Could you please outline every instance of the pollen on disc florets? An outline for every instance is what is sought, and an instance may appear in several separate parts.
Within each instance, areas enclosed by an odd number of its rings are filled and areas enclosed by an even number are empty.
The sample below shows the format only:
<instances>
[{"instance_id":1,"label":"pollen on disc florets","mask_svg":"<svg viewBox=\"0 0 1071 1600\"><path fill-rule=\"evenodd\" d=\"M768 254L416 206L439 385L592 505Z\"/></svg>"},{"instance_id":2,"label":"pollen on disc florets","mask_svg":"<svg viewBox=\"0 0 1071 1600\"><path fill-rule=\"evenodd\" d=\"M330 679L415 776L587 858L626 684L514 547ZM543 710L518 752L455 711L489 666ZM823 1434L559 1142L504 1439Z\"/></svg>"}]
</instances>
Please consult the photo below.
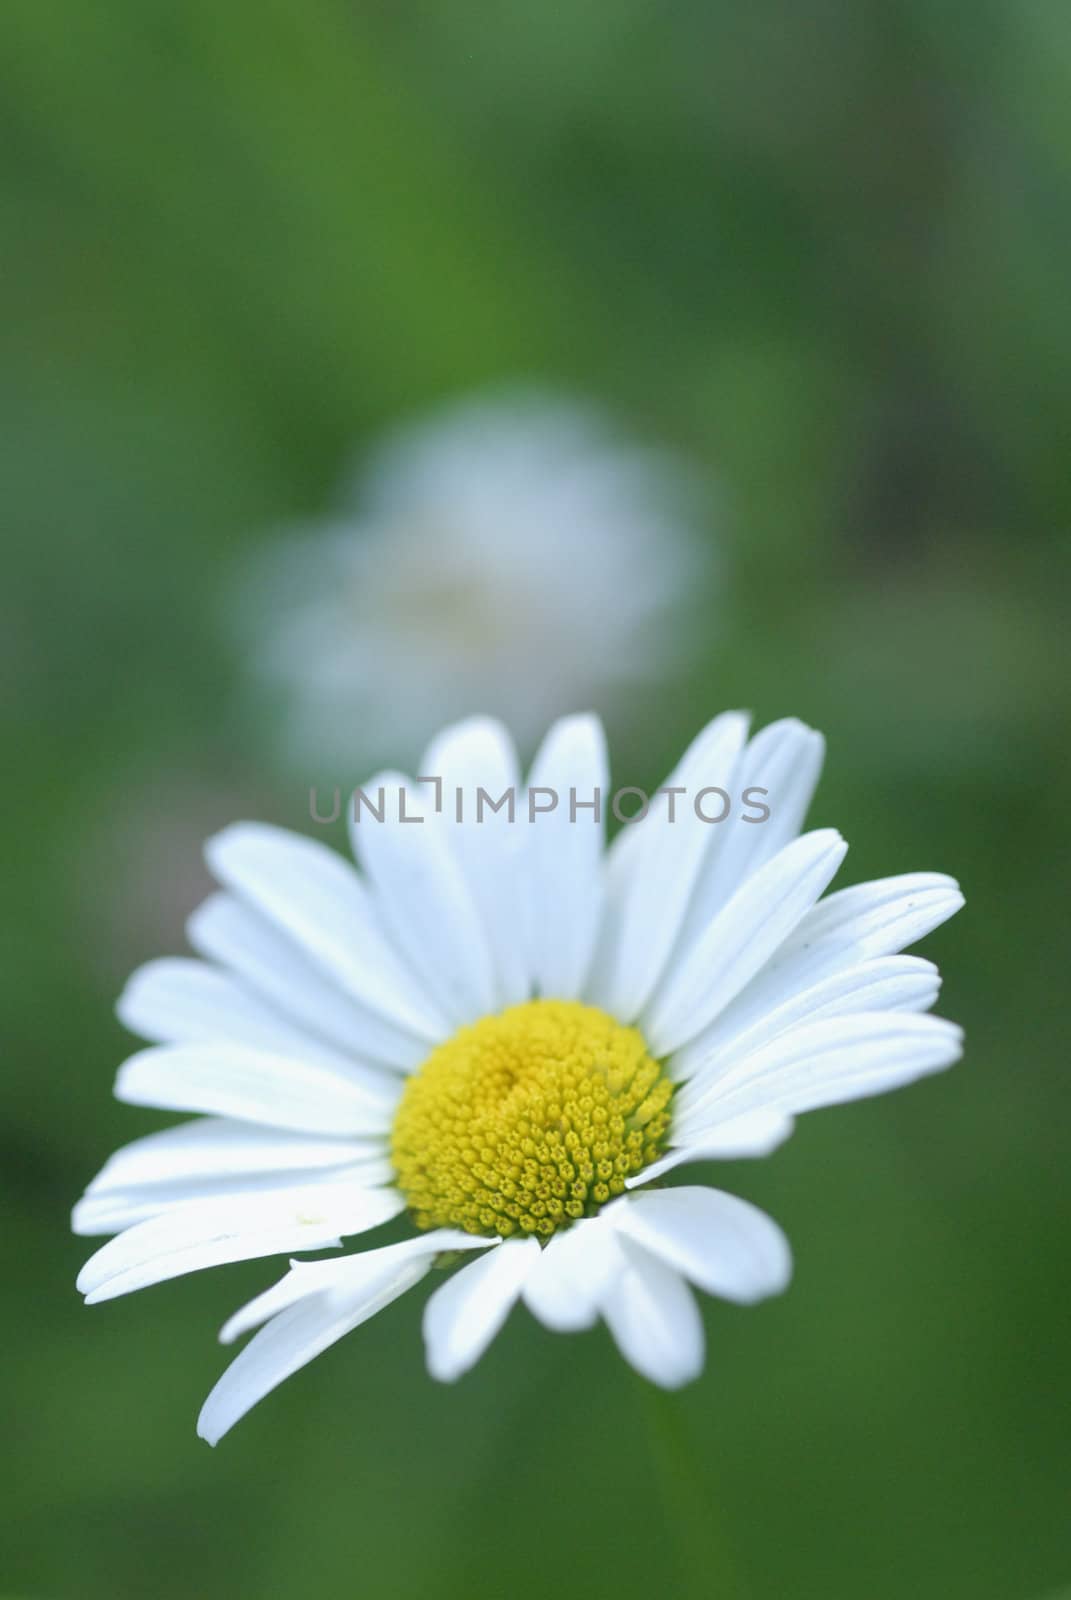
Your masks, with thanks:
<instances>
[{"instance_id":1,"label":"pollen on disc florets","mask_svg":"<svg viewBox=\"0 0 1071 1600\"><path fill-rule=\"evenodd\" d=\"M636 1029L621 1025L599 1009L572 1001L532 1000L469 1025L433 1051L418 1073L407 1081L393 1124L391 1151L397 1182L421 1228L460 1227L473 1234L547 1236L576 1219L594 1214L604 1202L624 1191L625 1180L662 1154L673 1086Z\"/></svg>"}]
</instances>

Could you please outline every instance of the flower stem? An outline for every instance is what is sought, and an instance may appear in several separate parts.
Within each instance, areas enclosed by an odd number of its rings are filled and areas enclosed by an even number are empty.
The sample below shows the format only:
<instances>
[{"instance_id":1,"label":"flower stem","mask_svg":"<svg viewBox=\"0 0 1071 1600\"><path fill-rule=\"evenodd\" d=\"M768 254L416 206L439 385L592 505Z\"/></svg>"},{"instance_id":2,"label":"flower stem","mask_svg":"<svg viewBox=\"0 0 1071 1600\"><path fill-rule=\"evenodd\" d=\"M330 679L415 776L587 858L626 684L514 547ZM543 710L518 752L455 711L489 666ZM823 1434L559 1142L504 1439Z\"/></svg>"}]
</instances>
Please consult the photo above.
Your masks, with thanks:
<instances>
[{"instance_id":1,"label":"flower stem","mask_svg":"<svg viewBox=\"0 0 1071 1600\"><path fill-rule=\"evenodd\" d=\"M638 1383L652 1452L662 1494L667 1528L675 1545L681 1572L681 1595L704 1600L748 1600L748 1591L724 1538L716 1495L700 1461L681 1397L640 1379Z\"/></svg>"}]
</instances>

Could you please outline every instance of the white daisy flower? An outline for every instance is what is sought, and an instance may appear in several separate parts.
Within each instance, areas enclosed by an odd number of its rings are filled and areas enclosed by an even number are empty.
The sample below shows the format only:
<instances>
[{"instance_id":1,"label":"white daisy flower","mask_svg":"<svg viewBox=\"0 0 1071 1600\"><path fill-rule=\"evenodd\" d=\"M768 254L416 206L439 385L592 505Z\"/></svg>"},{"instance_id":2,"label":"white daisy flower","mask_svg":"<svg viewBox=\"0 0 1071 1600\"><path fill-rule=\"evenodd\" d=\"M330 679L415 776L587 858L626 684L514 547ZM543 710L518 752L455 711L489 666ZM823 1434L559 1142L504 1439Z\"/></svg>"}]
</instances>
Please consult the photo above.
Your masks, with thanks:
<instances>
[{"instance_id":1,"label":"white daisy flower","mask_svg":"<svg viewBox=\"0 0 1071 1600\"><path fill-rule=\"evenodd\" d=\"M289 758L353 775L354 752L414 756L435 730L476 703L507 720L523 749L530 751L560 706L590 703L607 710L630 705L629 689L667 676L710 631L711 545L697 534L702 496L681 463L622 441L596 409L535 392L520 391L463 403L388 438L353 482L335 517L254 554L242 571L228 616L238 615L242 649L251 677L266 684Z\"/></svg>"},{"instance_id":2,"label":"white daisy flower","mask_svg":"<svg viewBox=\"0 0 1071 1600\"><path fill-rule=\"evenodd\" d=\"M87 1262L78 1283L91 1303L226 1261L328 1247L405 1214L412 1231L402 1242L291 1266L288 1274L225 1324L224 1342L259 1327L205 1402L198 1429L212 1444L277 1384L419 1281L434 1266L461 1262L427 1300L423 1325L430 1373L453 1381L480 1357L519 1299L548 1328L570 1332L604 1320L625 1359L657 1385L679 1387L701 1372L705 1337L691 1287L746 1304L784 1289L791 1269L781 1229L752 1205L703 1183L660 1188L655 1180L685 1162L767 1155L791 1133L795 1114L891 1089L947 1066L960 1056L960 1029L928 1014L940 982L931 962L900 954L963 904L956 883L941 874L910 874L824 894L847 849L833 829L799 833L822 761L822 737L791 718L748 738L745 716L729 712L700 733L644 816L603 850L609 779L602 729L593 716L570 717L551 728L523 784L509 736L482 717L446 730L419 768L436 786L386 773L366 787L351 830L359 871L321 843L268 826L239 823L209 842L207 860L223 887L193 915L188 934L201 959L155 961L135 974L118 1004L122 1021L154 1042L121 1067L115 1092L124 1101L197 1116L119 1150L90 1185L73 1218L81 1234L118 1233ZM717 789L732 798L729 818L714 825L710 798ZM477 791L517 805L475 817ZM762 788L766 819L736 802Z\"/></svg>"}]
</instances>

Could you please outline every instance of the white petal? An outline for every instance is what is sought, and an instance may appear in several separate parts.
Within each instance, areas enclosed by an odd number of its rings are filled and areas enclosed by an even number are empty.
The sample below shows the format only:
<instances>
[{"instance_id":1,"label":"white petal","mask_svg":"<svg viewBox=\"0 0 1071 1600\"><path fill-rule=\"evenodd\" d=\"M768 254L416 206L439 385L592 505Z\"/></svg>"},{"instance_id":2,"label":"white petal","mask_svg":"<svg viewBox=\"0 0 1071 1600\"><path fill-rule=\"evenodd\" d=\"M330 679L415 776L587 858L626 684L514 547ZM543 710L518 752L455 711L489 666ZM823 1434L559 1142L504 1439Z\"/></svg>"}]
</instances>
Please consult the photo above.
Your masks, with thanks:
<instances>
[{"instance_id":1,"label":"white petal","mask_svg":"<svg viewBox=\"0 0 1071 1600\"><path fill-rule=\"evenodd\" d=\"M812 983L841 967L868 958L893 954L917 942L961 908L965 901L954 879L938 873L914 873L856 885L827 896L806 915L770 966L770 982L783 983L789 973L794 988L803 972Z\"/></svg>"},{"instance_id":2,"label":"white petal","mask_svg":"<svg viewBox=\"0 0 1071 1600\"><path fill-rule=\"evenodd\" d=\"M794 1129L794 1118L780 1112L760 1109L742 1115L713 1128L701 1143L688 1143L674 1149L635 1176L625 1180L627 1189L638 1188L682 1165L700 1161L745 1159L763 1157L773 1152L790 1137Z\"/></svg>"},{"instance_id":3,"label":"white petal","mask_svg":"<svg viewBox=\"0 0 1071 1600\"><path fill-rule=\"evenodd\" d=\"M507 731L496 720L476 716L444 731L432 744L422 759L418 772L441 782L443 807L439 819L482 921L495 972L497 1010L527 1000L532 988L521 907L525 826L516 809L523 804L516 754ZM512 797L501 808L491 809L504 795ZM461 818L458 814L457 791L461 793Z\"/></svg>"},{"instance_id":4,"label":"white petal","mask_svg":"<svg viewBox=\"0 0 1071 1600\"><path fill-rule=\"evenodd\" d=\"M538 1257L540 1248L534 1237L521 1240L508 1240L452 1275L426 1302L423 1325L428 1371L440 1381L453 1382L476 1363L504 1323Z\"/></svg>"},{"instance_id":5,"label":"white petal","mask_svg":"<svg viewBox=\"0 0 1071 1600\"><path fill-rule=\"evenodd\" d=\"M121 1101L168 1110L213 1114L305 1132L339 1136L375 1136L387 1132L398 1096L392 1080L382 1073L383 1091L318 1064L276 1057L231 1046L156 1046L135 1055L120 1067L114 1092Z\"/></svg>"},{"instance_id":6,"label":"white petal","mask_svg":"<svg viewBox=\"0 0 1071 1600\"><path fill-rule=\"evenodd\" d=\"M131 976L118 1002L117 1013L127 1028L152 1040L170 1043L232 1043L273 1054L323 1061L344 1072L356 1059L329 1046L322 1039L290 1024L285 1017L230 974L201 961L167 957L146 964ZM378 1063L364 1062L357 1067L363 1076L388 1070Z\"/></svg>"},{"instance_id":7,"label":"white petal","mask_svg":"<svg viewBox=\"0 0 1071 1600\"><path fill-rule=\"evenodd\" d=\"M782 1001L757 1015L746 990L715 1022L674 1057L671 1069L674 1078L690 1079L676 1101L677 1110L693 1105L711 1081L725 1073L736 1061L758 1049L788 1029L802 1023L871 1011L923 1011L934 1005L940 989L940 976L934 964L912 956L889 956L850 967L796 993L787 993Z\"/></svg>"},{"instance_id":8,"label":"white petal","mask_svg":"<svg viewBox=\"0 0 1071 1600\"><path fill-rule=\"evenodd\" d=\"M423 1277L441 1246L438 1235L430 1232L417 1241L422 1248L389 1247L331 1263L337 1274L322 1273L307 1284L314 1291L296 1299L292 1292L278 1297L286 1306L263 1327L225 1371L207 1398L198 1420L198 1434L213 1445L264 1396L336 1341L384 1308ZM473 1248L483 1241L470 1241Z\"/></svg>"},{"instance_id":9,"label":"white petal","mask_svg":"<svg viewBox=\"0 0 1071 1600\"><path fill-rule=\"evenodd\" d=\"M187 936L194 949L238 975L252 989L307 1032L321 1036L338 1049L408 1072L420 1067L431 1049L428 1040L402 1030L357 1002L315 964L276 924L232 895L221 892L210 896L193 914L187 924Z\"/></svg>"},{"instance_id":10,"label":"white petal","mask_svg":"<svg viewBox=\"0 0 1071 1600\"><path fill-rule=\"evenodd\" d=\"M791 1278L791 1252L782 1230L762 1211L735 1196L707 1187L682 1187L628 1195L607 1208L607 1218L619 1232L636 1241L705 1292L747 1305L784 1290Z\"/></svg>"},{"instance_id":11,"label":"white petal","mask_svg":"<svg viewBox=\"0 0 1071 1600\"><path fill-rule=\"evenodd\" d=\"M205 1117L147 1136L117 1151L94 1179L72 1213L72 1228L79 1235L113 1233L184 1201L258 1189L277 1189L283 1184L347 1179L369 1188L391 1181L392 1169L383 1139L345 1140L297 1134L228 1119Z\"/></svg>"},{"instance_id":12,"label":"white petal","mask_svg":"<svg viewBox=\"0 0 1071 1600\"><path fill-rule=\"evenodd\" d=\"M206 844L206 858L216 877L280 926L326 972L361 1003L403 1029L431 1041L439 1041L448 1030L441 1014L434 1009L389 945L367 890L354 869L341 857L317 841L263 824L241 823L230 826Z\"/></svg>"},{"instance_id":13,"label":"white petal","mask_svg":"<svg viewBox=\"0 0 1071 1600\"><path fill-rule=\"evenodd\" d=\"M227 1344L267 1321L292 1304L311 1295L330 1291L337 1296L363 1298L369 1287L378 1279L392 1276L399 1264L422 1261L425 1271L439 1253L483 1249L499 1241L471 1235L457 1230L440 1229L427 1232L395 1244L342 1257L313 1262L291 1261L289 1272L277 1283L246 1304L224 1324L219 1336L221 1342Z\"/></svg>"},{"instance_id":14,"label":"white petal","mask_svg":"<svg viewBox=\"0 0 1071 1600\"><path fill-rule=\"evenodd\" d=\"M899 1013L869 1013L805 1025L786 1033L755 1054L744 1059L716 1083L699 1111L674 1120L674 1138L682 1143L701 1143L713 1128L743 1112L765 1107L792 1114L882 1093L951 1065L961 1055L962 1033L955 1025L934 1016Z\"/></svg>"},{"instance_id":15,"label":"white petal","mask_svg":"<svg viewBox=\"0 0 1071 1600\"><path fill-rule=\"evenodd\" d=\"M630 826L639 840L628 858L628 876L613 874L614 897L606 916L590 992L595 1002L623 1021L632 1022L640 1013L662 975L685 918L689 900L707 854L714 846L718 825L703 821L695 809L695 796L706 786L726 789L747 733L747 719L742 713L726 713L708 725L690 747L663 787L680 787L687 792L672 798L664 793L654 796L647 818Z\"/></svg>"},{"instance_id":16,"label":"white petal","mask_svg":"<svg viewBox=\"0 0 1071 1600\"><path fill-rule=\"evenodd\" d=\"M674 969L655 997L643 1023L644 1034L657 1056L673 1052L705 1028L772 956L825 889L843 859L847 847L836 830L826 829L807 834L784 848L745 882L690 950L680 953Z\"/></svg>"},{"instance_id":17,"label":"white petal","mask_svg":"<svg viewBox=\"0 0 1071 1600\"><path fill-rule=\"evenodd\" d=\"M364 789L374 802L383 791L384 812L382 822L362 806L358 822L351 811L350 830L352 845L370 881L379 918L425 990L434 998L437 1013L456 1027L496 1009L495 972L488 939L472 894L434 808L434 791L396 773L380 773ZM406 815L423 821L401 821L403 803Z\"/></svg>"},{"instance_id":18,"label":"white petal","mask_svg":"<svg viewBox=\"0 0 1071 1600\"><path fill-rule=\"evenodd\" d=\"M400 1264L389 1279L379 1280L364 1300L340 1302L329 1294L313 1295L289 1307L261 1329L225 1371L208 1396L198 1418L197 1433L212 1446L259 1401L290 1376L418 1282L428 1268L425 1261Z\"/></svg>"},{"instance_id":19,"label":"white petal","mask_svg":"<svg viewBox=\"0 0 1071 1600\"><path fill-rule=\"evenodd\" d=\"M577 1331L592 1326L597 1318L600 1300L612 1277L624 1270L626 1263L613 1231L601 1216L581 1220L568 1229L554 1234L543 1248L524 1284L523 1299L531 1313L547 1327L558 1332Z\"/></svg>"},{"instance_id":20,"label":"white petal","mask_svg":"<svg viewBox=\"0 0 1071 1600\"><path fill-rule=\"evenodd\" d=\"M749 743L734 766L730 790L734 809L724 823L717 826L715 843L703 866L685 928L685 940L697 937L740 886L755 872L799 834L821 770L824 753L823 736L792 717L764 727ZM752 798L768 806L769 816L756 822L754 804L744 805L744 794L753 789L766 791Z\"/></svg>"},{"instance_id":21,"label":"white petal","mask_svg":"<svg viewBox=\"0 0 1071 1600\"><path fill-rule=\"evenodd\" d=\"M393 1179L393 1167L388 1158L380 1157L333 1167L326 1172L304 1169L148 1183L86 1195L73 1207L72 1230L79 1235L113 1234L195 1200L227 1200L240 1195L275 1195L281 1187L293 1185L348 1184L362 1188L379 1188Z\"/></svg>"},{"instance_id":22,"label":"white petal","mask_svg":"<svg viewBox=\"0 0 1071 1600\"><path fill-rule=\"evenodd\" d=\"M226 1118L204 1117L147 1135L117 1150L89 1185L86 1193L95 1194L145 1185L329 1167L362 1161L384 1149L382 1139L342 1139L288 1132Z\"/></svg>"},{"instance_id":23,"label":"white petal","mask_svg":"<svg viewBox=\"0 0 1071 1600\"><path fill-rule=\"evenodd\" d=\"M783 946L707 1030L686 1045L674 1058L673 1075L686 1078L731 1040L750 1047L751 1031L755 1029L755 1045L787 1004L820 997L819 986L842 980L850 990L865 973L866 965L890 957L903 945L921 938L962 906L964 900L954 880L938 874L913 874L856 886L830 895L809 911ZM920 975L917 985L905 986L917 996L925 995L928 980L921 976L923 969L936 980L935 970L927 963L910 969ZM824 991L825 1000L836 992L832 986Z\"/></svg>"},{"instance_id":24,"label":"white petal","mask_svg":"<svg viewBox=\"0 0 1071 1600\"><path fill-rule=\"evenodd\" d=\"M677 1388L696 1378L702 1370L705 1344L702 1323L692 1293L678 1274L631 1239L622 1235L622 1246L627 1259L627 1268L613 1279L601 1299L601 1312L622 1355L642 1376L667 1389Z\"/></svg>"},{"instance_id":25,"label":"white petal","mask_svg":"<svg viewBox=\"0 0 1071 1600\"><path fill-rule=\"evenodd\" d=\"M405 1208L402 1197L390 1189L368 1190L346 1183L279 1188L274 1192L187 1202L130 1228L105 1244L84 1266L76 1283L91 1304L183 1274L232 1261L338 1245L341 1237L377 1226Z\"/></svg>"},{"instance_id":26,"label":"white petal","mask_svg":"<svg viewBox=\"0 0 1071 1600\"><path fill-rule=\"evenodd\" d=\"M531 966L538 993L548 997L573 1000L582 994L593 957L603 905L603 861L609 769L604 732L597 717L582 715L561 719L550 728L536 756L522 800L523 816L517 823L527 831L526 916ZM536 789L549 789L557 798L553 810L537 809L534 821L529 822L529 795ZM538 809L550 803L549 795L534 795L533 800ZM598 814L587 805L597 796L601 797Z\"/></svg>"}]
</instances>

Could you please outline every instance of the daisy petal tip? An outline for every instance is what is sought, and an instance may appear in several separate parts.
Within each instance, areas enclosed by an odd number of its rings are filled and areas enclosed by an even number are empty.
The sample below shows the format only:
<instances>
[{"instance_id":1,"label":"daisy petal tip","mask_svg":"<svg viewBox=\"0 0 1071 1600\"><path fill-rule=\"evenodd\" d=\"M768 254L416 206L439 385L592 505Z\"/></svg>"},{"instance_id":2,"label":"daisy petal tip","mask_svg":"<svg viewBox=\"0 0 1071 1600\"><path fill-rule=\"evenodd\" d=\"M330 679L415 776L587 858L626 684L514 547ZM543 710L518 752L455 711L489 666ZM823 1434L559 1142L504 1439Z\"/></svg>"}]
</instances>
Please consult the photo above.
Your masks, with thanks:
<instances>
[{"instance_id":1,"label":"daisy petal tip","mask_svg":"<svg viewBox=\"0 0 1071 1600\"><path fill-rule=\"evenodd\" d=\"M696 1351L678 1352L675 1361L665 1363L657 1370L638 1365L628 1357L628 1364L641 1380L655 1390L667 1393L676 1393L688 1387L702 1376L706 1362L705 1346Z\"/></svg>"},{"instance_id":2,"label":"daisy petal tip","mask_svg":"<svg viewBox=\"0 0 1071 1600\"><path fill-rule=\"evenodd\" d=\"M764 1300L784 1294L790 1286L794 1275L794 1259L791 1247L785 1235L778 1228L779 1242L774 1235L771 1239L769 1253L763 1264L761 1276L757 1276L751 1295L740 1299L742 1304L758 1304Z\"/></svg>"},{"instance_id":3,"label":"daisy petal tip","mask_svg":"<svg viewBox=\"0 0 1071 1600\"><path fill-rule=\"evenodd\" d=\"M655 1379L648 1379L655 1387L669 1393L679 1392L698 1380L701 1376L705 1366L705 1352L697 1362L690 1362L673 1372L668 1372Z\"/></svg>"},{"instance_id":4,"label":"daisy petal tip","mask_svg":"<svg viewBox=\"0 0 1071 1600\"><path fill-rule=\"evenodd\" d=\"M246 830L253 825L240 822L232 822L207 838L203 845L203 856L206 864L214 873L233 845L238 844L246 834Z\"/></svg>"},{"instance_id":5,"label":"daisy petal tip","mask_svg":"<svg viewBox=\"0 0 1071 1600\"><path fill-rule=\"evenodd\" d=\"M451 1348L425 1326L424 1330L426 1366L429 1374L436 1382L448 1385L456 1384L476 1363L483 1351L482 1347L474 1353L458 1348Z\"/></svg>"},{"instance_id":6,"label":"daisy petal tip","mask_svg":"<svg viewBox=\"0 0 1071 1600\"><path fill-rule=\"evenodd\" d=\"M143 969L139 969L130 975L116 999L114 1005L114 1014L121 1024L133 1032L138 1031L130 1027L128 1019L131 1013L132 1005L136 998L141 985L141 973Z\"/></svg>"},{"instance_id":7,"label":"daisy petal tip","mask_svg":"<svg viewBox=\"0 0 1071 1600\"><path fill-rule=\"evenodd\" d=\"M547 734L545 744L549 748L556 745L560 754L565 750L588 752L596 752L600 760L606 760L606 735L600 718L593 710L564 716L552 725Z\"/></svg>"},{"instance_id":8,"label":"daisy petal tip","mask_svg":"<svg viewBox=\"0 0 1071 1600\"><path fill-rule=\"evenodd\" d=\"M919 1020L924 1026L919 1030L922 1036L942 1040L944 1047L942 1054L942 1064L951 1064L962 1056L965 1037L965 1031L961 1025L949 1019L928 1013L920 1014Z\"/></svg>"},{"instance_id":9,"label":"daisy petal tip","mask_svg":"<svg viewBox=\"0 0 1071 1600\"><path fill-rule=\"evenodd\" d=\"M455 1384L467 1369L454 1363L443 1360L435 1356L429 1351L426 1356L426 1362L428 1373L435 1381L445 1384Z\"/></svg>"},{"instance_id":10,"label":"daisy petal tip","mask_svg":"<svg viewBox=\"0 0 1071 1600\"><path fill-rule=\"evenodd\" d=\"M958 880L951 875L935 873L931 875L929 890L939 905L940 915L932 926L936 927L959 912L966 905L966 897Z\"/></svg>"},{"instance_id":11,"label":"daisy petal tip","mask_svg":"<svg viewBox=\"0 0 1071 1600\"><path fill-rule=\"evenodd\" d=\"M946 1022L946 1032L949 1052L947 1065L951 1065L961 1059L965 1048L965 1033L963 1027L956 1023ZM946 1019L935 1019L944 1021Z\"/></svg>"},{"instance_id":12,"label":"daisy petal tip","mask_svg":"<svg viewBox=\"0 0 1071 1600\"><path fill-rule=\"evenodd\" d=\"M461 718L449 724L441 730L437 736L438 741L445 742L463 738L488 736L498 740L510 740L508 728L501 719L486 713L477 712Z\"/></svg>"},{"instance_id":13,"label":"daisy petal tip","mask_svg":"<svg viewBox=\"0 0 1071 1600\"><path fill-rule=\"evenodd\" d=\"M95 1235L96 1231L91 1219L90 1206L90 1193L88 1192L76 1203L71 1212L71 1232L80 1237L91 1237Z\"/></svg>"},{"instance_id":14,"label":"daisy petal tip","mask_svg":"<svg viewBox=\"0 0 1071 1600\"><path fill-rule=\"evenodd\" d=\"M226 902L225 892L221 890L215 890L195 908L186 918L185 931L188 942L195 951L201 950L205 930L213 926Z\"/></svg>"},{"instance_id":15,"label":"daisy petal tip","mask_svg":"<svg viewBox=\"0 0 1071 1600\"><path fill-rule=\"evenodd\" d=\"M593 743L601 747L605 747L607 738L603 722L598 713L593 710L577 713L576 722L578 730Z\"/></svg>"},{"instance_id":16,"label":"daisy petal tip","mask_svg":"<svg viewBox=\"0 0 1071 1600\"><path fill-rule=\"evenodd\" d=\"M228 1381L228 1373L233 1369L227 1369L211 1390L204 1401L197 1418L196 1435L213 1448L248 1412L261 1396L255 1394L250 1398L237 1398L232 1385Z\"/></svg>"},{"instance_id":17,"label":"daisy petal tip","mask_svg":"<svg viewBox=\"0 0 1071 1600\"><path fill-rule=\"evenodd\" d=\"M87 1298L98 1285L98 1277L94 1267L99 1251L84 1263L75 1280L76 1291Z\"/></svg>"},{"instance_id":18,"label":"daisy petal tip","mask_svg":"<svg viewBox=\"0 0 1071 1600\"><path fill-rule=\"evenodd\" d=\"M763 736L769 739L775 734L804 736L813 735L815 730L801 718L794 715L789 715L778 719L767 725L763 732Z\"/></svg>"},{"instance_id":19,"label":"daisy petal tip","mask_svg":"<svg viewBox=\"0 0 1071 1600\"><path fill-rule=\"evenodd\" d=\"M211 1419L209 1402L206 1402L199 1415L196 1426L196 1435L211 1447L215 1448L219 1441L228 1430L224 1427L217 1427Z\"/></svg>"},{"instance_id":20,"label":"daisy petal tip","mask_svg":"<svg viewBox=\"0 0 1071 1600\"><path fill-rule=\"evenodd\" d=\"M122 1103L141 1104L139 1085L140 1073L140 1063L153 1047L148 1050L143 1050L128 1058L118 1069L113 1086L113 1096Z\"/></svg>"},{"instance_id":21,"label":"daisy petal tip","mask_svg":"<svg viewBox=\"0 0 1071 1600\"><path fill-rule=\"evenodd\" d=\"M230 823L207 839L203 847L203 857L209 869L218 880L224 881L236 860L242 858L249 847L257 850L265 844L285 838L285 830L268 823L245 820L239 820Z\"/></svg>"},{"instance_id":22,"label":"daisy petal tip","mask_svg":"<svg viewBox=\"0 0 1071 1600\"><path fill-rule=\"evenodd\" d=\"M240 1318L240 1314L236 1313L223 1324L217 1336L218 1342L222 1345L229 1346L237 1340L244 1328Z\"/></svg>"}]
</instances>

